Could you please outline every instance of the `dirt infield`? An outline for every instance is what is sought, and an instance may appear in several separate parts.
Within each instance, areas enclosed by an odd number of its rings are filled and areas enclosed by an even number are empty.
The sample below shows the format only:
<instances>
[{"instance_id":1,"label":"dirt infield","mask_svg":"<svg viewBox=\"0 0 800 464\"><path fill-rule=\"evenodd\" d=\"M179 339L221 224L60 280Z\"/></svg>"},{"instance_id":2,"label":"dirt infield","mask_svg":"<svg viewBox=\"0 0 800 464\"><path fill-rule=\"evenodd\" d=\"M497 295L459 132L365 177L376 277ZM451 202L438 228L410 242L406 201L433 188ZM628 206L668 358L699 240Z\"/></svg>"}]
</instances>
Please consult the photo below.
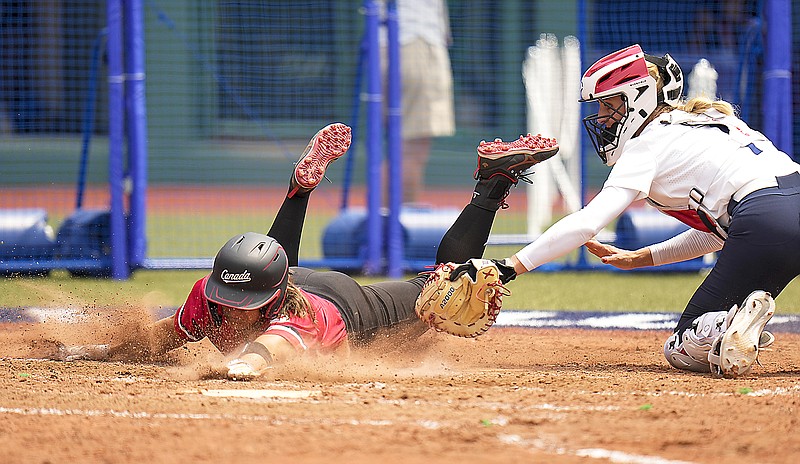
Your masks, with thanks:
<instances>
[{"instance_id":1,"label":"dirt infield","mask_svg":"<svg viewBox=\"0 0 800 464\"><path fill-rule=\"evenodd\" d=\"M392 341L345 359L314 359L275 369L267 379L246 383L225 381L216 366L223 358L206 343L195 344L153 364L60 362L30 359L41 341L56 338L69 342L87 335L73 325L11 323L0 325L0 363L3 373L0 388L0 461L35 463L164 463L187 462L242 463L268 462L409 464L434 462L483 463L581 462L668 463L794 463L800 459L800 335L780 333L773 351L764 352L751 378L731 380L682 373L668 367L659 352L668 332L494 328L475 341L431 333L402 348L392 348Z\"/></svg>"}]
</instances>

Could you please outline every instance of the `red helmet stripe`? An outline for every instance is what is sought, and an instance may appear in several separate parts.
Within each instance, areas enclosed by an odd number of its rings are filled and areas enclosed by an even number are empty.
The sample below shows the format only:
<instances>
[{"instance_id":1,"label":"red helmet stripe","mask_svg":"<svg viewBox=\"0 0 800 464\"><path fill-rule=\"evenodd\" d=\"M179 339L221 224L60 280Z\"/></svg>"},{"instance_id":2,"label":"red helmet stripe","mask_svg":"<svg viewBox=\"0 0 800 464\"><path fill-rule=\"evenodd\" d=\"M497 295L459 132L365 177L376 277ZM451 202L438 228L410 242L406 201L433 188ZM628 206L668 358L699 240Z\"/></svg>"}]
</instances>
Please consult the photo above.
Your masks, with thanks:
<instances>
[{"instance_id":1,"label":"red helmet stripe","mask_svg":"<svg viewBox=\"0 0 800 464\"><path fill-rule=\"evenodd\" d=\"M624 66L615 69L599 80L596 87L596 92L601 93L619 86L630 81L642 78L647 77L648 73L645 61L641 59Z\"/></svg>"},{"instance_id":2,"label":"red helmet stripe","mask_svg":"<svg viewBox=\"0 0 800 464\"><path fill-rule=\"evenodd\" d=\"M635 44L606 56L594 63L584 74L585 78L592 75L609 64L622 59L639 54L643 54L641 47L637 44Z\"/></svg>"}]
</instances>

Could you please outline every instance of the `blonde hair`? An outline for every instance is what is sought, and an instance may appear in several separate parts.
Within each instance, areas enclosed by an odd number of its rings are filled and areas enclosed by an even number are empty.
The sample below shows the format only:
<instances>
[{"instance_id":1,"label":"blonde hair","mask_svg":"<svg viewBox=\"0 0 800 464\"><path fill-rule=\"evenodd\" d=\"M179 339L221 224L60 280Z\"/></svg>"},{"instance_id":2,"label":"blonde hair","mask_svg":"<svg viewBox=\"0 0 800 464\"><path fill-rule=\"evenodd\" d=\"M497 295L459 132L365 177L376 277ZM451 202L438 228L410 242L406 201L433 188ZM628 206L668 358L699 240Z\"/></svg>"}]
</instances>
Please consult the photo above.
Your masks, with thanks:
<instances>
[{"instance_id":1,"label":"blonde hair","mask_svg":"<svg viewBox=\"0 0 800 464\"><path fill-rule=\"evenodd\" d=\"M699 96L688 100L678 106L678 109L686 112L700 114L712 108L724 114L730 116L735 116L735 110L733 105L723 100L711 100L710 98L703 96Z\"/></svg>"},{"instance_id":2,"label":"blonde hair","mask_svg":"<svg viewBox=\"0 0 800 464\"><path fill-rule=\"evenodd\" d=\"M663 89L664 83L663 78L656 65L656 64L646 61L646 65L648 70L648 74L656 80L656 88L657 92L661 92L662 87Z\"/></svg>"},{"instance_id":3,"label":"blonde hair","mask_svg":"<svg viewBox=\"0 0 800 464\"><path fill-rule=\"evenodd\" d=\"M705 96L698 96L685 101L678 105L676 109L691 113L700 114L712 108L726 115L734 116L736 112L732 104L723 100L713 100ZM656 65L647 61L648 72L656 81L656 88L659 93L664 85L663 79ZM668 111L671 107L653 112L659 114Z\"/></svg>"},{"instance_id":4,"label":"blonde hair","mask_svg":"<svg viewBox=\"0 0 800 464\"><path fill-rule=\"evenodd\" d=\"M309 314L312 320L316 325L316 315L307 299L297 286L295 286L291 280L288 281L286 292L286 297L276 316L278 318L288 317L292 315L303 317Z\"/></svg>"}]
</instances>

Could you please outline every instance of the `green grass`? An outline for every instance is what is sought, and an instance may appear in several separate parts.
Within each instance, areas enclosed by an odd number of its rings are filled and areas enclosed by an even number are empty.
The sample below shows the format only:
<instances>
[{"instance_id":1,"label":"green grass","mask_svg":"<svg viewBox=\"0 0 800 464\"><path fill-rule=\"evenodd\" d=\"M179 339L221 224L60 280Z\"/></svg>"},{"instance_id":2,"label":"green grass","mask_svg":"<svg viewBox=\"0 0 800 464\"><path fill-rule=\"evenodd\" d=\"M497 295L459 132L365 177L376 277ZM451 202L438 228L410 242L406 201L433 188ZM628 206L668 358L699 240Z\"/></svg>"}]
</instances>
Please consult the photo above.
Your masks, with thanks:
<instances>
[{"instance_id":1,"label":"green grass","mask_svg":"<svg viewBox=\"0 0 800 464\"><path fill-rule=\"evenodd\" d=\"M205 274L205 271L135 271L131 279L124 281L118 281L110 279L74 278L64 271L54 271L47 277L13 277L0 279L0 307L57 307L62 306L86 308L99 307L121 307L146 301L148 307L164 306L172 307L181 305L194 282Z\"/></svg>"},{"instance_id":2,"label":"green grass","mask_svg":"<svg viewBox=\"0 0 800 464\"><path fill-rule=\"evenodd\" d=\"M152 258L173 257L212 257L226 240L236 234L247 231L266 233L269 226L273 220L274 216L266 217L246 212L236 213L220 213L216 214L208 213L184 212L186 213L149 213L147 219L148 257ZM304 246L307 240L303 237ZM308 247L313 244L309 240Z\"/></svg>"},{"instance_id":3,"label":"green grass","mask_svg":"<svg viewBox=\"0 0 800 464\"><path fill-rule=\"evenodd\" d=\"M576 310L680 312L704 276L697 274L669 274L622 272L579 272L545 273L532 272L519 277L509 285L513 295L504 301L504 309ZM122 307L144 304L148 307L176 307L182 303L195 281L205 275L205 271L140 271L135 272L130 280L124 281L72 277L64 271L57 271L44 278L20 277L0 279L0 307L41 307L64 306L87 308ZM800 284L793 282L777 300L779 314L800 314ZM356 277L361 283L370 283L385 279L380 277Z\"/></svg>"},{"instance_id":4,"label":"green grass","mask_svg":"<svg viewBox=\"0 0 800 464\"><path fill-rule=\"evenodd\" d=\"M704 277L697 273L576 272L553 273L533 272L519 277L509 285L513 295L504 301L505 309L634 311L680 312ZM136 271L130 280L120 281L101 279L74 278L60 269L43 278L0 278L0 307L34 307L65 306L86 308L137 305L175 307L182 304L193 283L208 271ZM248 230L266 232L273 216L243 212L199 213L192 210L166 213L151 212L148 216L148 257L213 257L220 245L236 233ZM306 221L301 248L301 260L322 258L322 237L325 227L335 215L335 211L310 211ZM492 234L518 233L525 229L525 213L504 212L497 217ZM779 314L800 314L800 284L794 281L777 300ZM485 257L507 257L519 250L520 246L491 246L486 250ZM385 278L356 277L363 283L376 282Z\"/></svg>"},{"instance_id":5,"label":"green grass","mask_svg":"<svg viewBox=\"0 0 800 464\"><path fill-rule=\"evenodd\" d=\"M232 236L243 231L253 231L266 233L274 217L243 212L205 213L199 214L195 212L175 213L151 213L147 216L148 258L175 257L212 257L224 242ZM322 242L325 227L333 220L337 213L325 211L309 211L303 232L300 250L300 258L317 259L323 257ZM526 216L522 213L504 213L496 219L492 234L517 234L526 228ZM520 246L492 246L487 252L487 256L509 255L519 250Z\"/></svg>"},{"instance_id":6,"label":"green grass","mask_svg":"<svg viewBox=\"0 0 800 464\"><path fill-rule=\"evenodd\" d=\"M152 258L185 257L212 257L224 242L233 235L246 231L266 232L274 217L247 213L205 213L201 214L189 213L149 213L147 219L147 257ZM334 218L336 212L309 212L303 232L300 249L300 259L318 259L323 257L322 240L325 228ZM507 213L495 222L492 233L497 234L513 234L525 229L525 216L521 213ZM519 250L520 246L493 246L488 248L485 256L508 256Z\"/></svg>"}]
</instances>

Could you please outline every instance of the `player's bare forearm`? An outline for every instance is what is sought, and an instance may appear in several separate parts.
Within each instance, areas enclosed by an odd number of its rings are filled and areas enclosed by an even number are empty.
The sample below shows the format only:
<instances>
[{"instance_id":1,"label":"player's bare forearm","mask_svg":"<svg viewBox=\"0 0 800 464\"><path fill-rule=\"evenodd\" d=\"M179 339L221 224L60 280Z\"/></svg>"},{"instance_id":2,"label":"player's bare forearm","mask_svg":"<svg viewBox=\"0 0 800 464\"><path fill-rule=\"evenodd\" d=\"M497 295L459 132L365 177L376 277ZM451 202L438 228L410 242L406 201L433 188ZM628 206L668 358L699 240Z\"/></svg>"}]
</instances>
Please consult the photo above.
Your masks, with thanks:
<instances>
[{"instance_id":1,"label":"player's bare forearm","mask_svg":"<svg viewBox=\"0 0 800 464\"><path fill-rule=\"evenodd\" d=\"M109 357L113 359L120 359L133 360L148 359L162 355L185 344L186 340L180 337L174 329L173 317L169 316L158 321L147 327L133 333L127 334L126 338L116 344L111 345L109 349Z\"/></svg>"},{"instance_id":2,"label":"player's bare forearm","mask_svg":"<svg viewBox=\"0 0 800 464\"><path fill-rule=\"evenodd\" d=\"M69 346L57 341L43 344L37 349L42 353L37 353L37 356L60 361L77 361L81 360L98 361L120 360L129 361L137 361L150 360L187 343L175 331L172 324L172 316L142 328L134 328L126 330L121 340L113 340L107 344L73 345Z\"/></svg>"},{"instance_id":3,"label":"player's bare forearm","mask_svg":"<svg viewBox=\"0 0 800 464\"><path fill-rule=\"evenodd\" d=\"M243 351L234 359L227 363L228 371L227 377L232 380L252 380L262 375L275 365L284 363L298 356L296 349L287 341L280 336L269 334L265 334L258 337L253 341L245 345Z\"/></svg>"},{"instance_id":4,"label":"player's bare forearm","mask_svg":"<svg viewBox=\"0 0 800 464\"><path fill-rule=\"evenodd\" d=\"M516 255L514 255L509 258L517 275L520 275L525 273L529 271L528 270L520 261Z\"/></svg>"},{"instance_id":5,"label":"player's bare forearm","mask_svg":"<svg viewBox=\"0 0 800 464\"><path fill-rule=\"evenodd\" d=\"M272 362L276 364L283 364L297 357L299 354L293 346L283 338L279 336L268 334L264 334L255 339L256 341L261 343L268 349L272 356Z\"/></svg>"},{"instance_id":6,"label":"player's bare forearm","mask_svg":"<svg viewBox=\"0 0 800 464\"><path fill-rule=\"evenodd\" d=\"M585 245L589 252L601 259L602 263L611 265L621 269L627 270L650 266L654 266L652 255L649 248L646 247L631 251L618 248L609 244L605 244L595 240L589 240Z\"/></svg>"}]
</instances>

